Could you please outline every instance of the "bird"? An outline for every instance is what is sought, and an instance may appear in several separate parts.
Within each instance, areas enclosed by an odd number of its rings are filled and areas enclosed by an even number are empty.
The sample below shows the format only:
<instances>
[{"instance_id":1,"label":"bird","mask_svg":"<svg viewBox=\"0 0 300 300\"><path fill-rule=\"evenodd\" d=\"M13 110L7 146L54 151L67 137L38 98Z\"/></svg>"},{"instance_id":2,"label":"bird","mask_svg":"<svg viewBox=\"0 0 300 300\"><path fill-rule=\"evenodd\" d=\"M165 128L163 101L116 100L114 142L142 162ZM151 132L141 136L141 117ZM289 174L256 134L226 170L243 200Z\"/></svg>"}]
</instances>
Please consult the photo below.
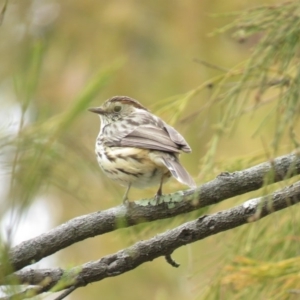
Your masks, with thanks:
<instances>
[{"instance_id":1,"label":"bird","mask_svg":"<svg viewBox=\"0 0 300 300\"><path fill-rule=\"evenodd\" d=\"M123 204L128 205L128 194L131 187L139 188L141 189L155 185L159 185L155 198L157 202L162 194L162 185L173 176L179 182L193 188L197 187L194 180L181 164L179 160L179 156L180 152L191 153L191 148L181 134L177 132L174 128L166 123L160 118L152 113L138 101L128 96L114 96L104 102L102 106L90 108L88 110L99 115L101 121L100 130L96 140L95 150L98 163L105 174L114 181L127 188L123 198Z\"/></svg>"}]
</instances>

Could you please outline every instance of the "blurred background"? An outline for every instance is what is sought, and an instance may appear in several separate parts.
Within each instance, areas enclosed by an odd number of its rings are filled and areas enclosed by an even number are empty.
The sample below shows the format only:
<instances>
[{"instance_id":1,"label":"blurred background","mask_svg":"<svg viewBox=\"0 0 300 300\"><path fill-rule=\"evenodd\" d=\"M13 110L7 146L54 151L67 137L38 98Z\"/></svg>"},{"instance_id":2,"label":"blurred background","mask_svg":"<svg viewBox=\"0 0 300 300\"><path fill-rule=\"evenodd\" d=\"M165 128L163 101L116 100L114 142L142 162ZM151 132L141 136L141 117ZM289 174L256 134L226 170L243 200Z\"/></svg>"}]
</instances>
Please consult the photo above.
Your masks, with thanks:
<instances>
[{"instance_id":1,"label":"blurred background","mask_svg":"<svg viewBox=\"0 0 300 300\"><path fill-rule=\"evenodd\" d=\"M181 161L199 185L213 178L222 171L232 171L253 165L268 158L267 151L274 129L274 119L264 125L264 132L254 135L258 123L270 108L263 108L254 115L245 116L231 133L223 136L215 149L213 163L207 167L207 154L214 146L213 137L218 121L224 112L222 108L206 105L214 90L209 81L223 70L228 70L246 59L257 41L257 36L240 42L232 38L232 31L211 35L211 33L233 21L232 11L246 10L262 3L261 1L210 0L194 1L157 1L115 0L107 1L9 0L1 27L0 65L0 147L0 214L2 243L13 245L42 233L74 217L120 204L124 189L105 177L98 166L94 153L94 145L100 124L98 117L87 111L87 107L98 106L113 95L125 95L135 98L183 134L194 151L188 155L182 155ZM242 274L226 278L236 260L257 259L279 259L300 252L299 237L293 232L297 213L286 212L283 218L278 214L260 222L217 235L177 250L173 258L182 265L179 269L172 268L161 258L141 266L131 272L90 285L73 293L67 299L179 300L184 299L265 299L272 294L274 287L254 281L250 287L246 283L233 284ZM67 268L100 258L190 220L203 213L215 212L260 194L256 192L228 201L207 209L171 219L120 230L80 242L38 263L41 268L46 266ZM144 190L131 189L130 200L152 197L157 187ZM164 188L165 193L187 188L172 180ZM287 153L291 148L282 148L282 153ZM277 2L264 0L264 5ZM194 93L190 98L185 98L190 92ZM279 236L279 226L283 233ZM290 235L287 242L287 231Z\"/></svg>"}]
</instances>

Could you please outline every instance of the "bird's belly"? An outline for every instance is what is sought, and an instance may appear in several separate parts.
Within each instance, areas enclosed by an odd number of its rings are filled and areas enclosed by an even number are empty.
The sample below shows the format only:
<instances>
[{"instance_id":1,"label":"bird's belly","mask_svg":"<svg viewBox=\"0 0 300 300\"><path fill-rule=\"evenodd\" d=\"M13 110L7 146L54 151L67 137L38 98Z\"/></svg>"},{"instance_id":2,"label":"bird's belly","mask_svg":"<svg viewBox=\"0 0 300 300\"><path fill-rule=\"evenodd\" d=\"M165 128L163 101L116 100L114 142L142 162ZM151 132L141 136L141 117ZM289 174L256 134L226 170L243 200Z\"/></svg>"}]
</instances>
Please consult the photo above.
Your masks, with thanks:
<instances>
[{"instance_id":1,"label":"bird's belly","mask_svg":"<svg viewBox=\"0 0 300 300\"><path fill-rule=\"evenodd\" d=\"M137 188L145 188L150 186L157 185L161 182L162 177L164 177L164 182L172 176L169 171L163 164L159 165L149 158L149 154L151 150L126 147L108 147L96 145L96 152L98 163L105 174L111 179L124 186L130 185Z\"/></svg>"}]
</instances>

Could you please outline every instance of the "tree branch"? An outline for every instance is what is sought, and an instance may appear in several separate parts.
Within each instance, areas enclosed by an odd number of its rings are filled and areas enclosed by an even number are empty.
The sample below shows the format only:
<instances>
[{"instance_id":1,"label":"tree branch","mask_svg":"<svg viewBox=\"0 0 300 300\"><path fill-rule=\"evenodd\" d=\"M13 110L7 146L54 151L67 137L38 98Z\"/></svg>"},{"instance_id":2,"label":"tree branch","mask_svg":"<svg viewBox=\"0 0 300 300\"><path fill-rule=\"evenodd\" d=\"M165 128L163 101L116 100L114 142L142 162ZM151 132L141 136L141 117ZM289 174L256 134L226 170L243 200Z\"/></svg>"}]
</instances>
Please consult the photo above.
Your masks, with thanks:
<instances>
[{"instance_id":1,"label":"tree branch","mask_svg":"<svg viewBox=\"0 0 300 300\"><path fill-rule=\"evenodd\" d=\"M11 249L9 255L12 268L0 265L0 273L7 274L20 269L56 252L84 239L109 232L119 228L128 227L137 224L171 217L192 211L208 205L214 204L226 199L261 188L262 186L283 180L294 176L300 173L300 158L298 153L285 155L272 160L241 171L237 171L232 173L225 172L220 174L217 178L196 188L191 190L181 191L171 194L165 195L160 198L159 205L155 205L157 200L153 198L141 200L131 203L129 207L121 205L104 211L100 211L75 218L35 238L25 241Z\"/></svg>"},{"instance_id":2,"label":"tree branch","mask_svg":"<svg viewBox=\"0 0 300 300\"><path fill-rule=\"evenodd\" d=\"M247 223L257 221L266 216L282 209L300 202L300 182L297 183L266 196L249 200L233 208L209 215L203 216L197 219L183 224L173 229L158 235L148 240L138 242L133 245L114 254L108 255L98 260L89 262L80 266L67 270L57 269L39 269L41 270L28 269L19 271L14 274L7 277L5 282L0 283L5 284L17 280L21 284L39 285L43 282L47 281L49 287L59 284L55 291L67 289L71 291L93 282L103 280L104 278L116 276L131 270L146 262L151 261L161 256L167 256L179 247L186 245L224 231L229 230Z\"/></svg>"}]
</instances>

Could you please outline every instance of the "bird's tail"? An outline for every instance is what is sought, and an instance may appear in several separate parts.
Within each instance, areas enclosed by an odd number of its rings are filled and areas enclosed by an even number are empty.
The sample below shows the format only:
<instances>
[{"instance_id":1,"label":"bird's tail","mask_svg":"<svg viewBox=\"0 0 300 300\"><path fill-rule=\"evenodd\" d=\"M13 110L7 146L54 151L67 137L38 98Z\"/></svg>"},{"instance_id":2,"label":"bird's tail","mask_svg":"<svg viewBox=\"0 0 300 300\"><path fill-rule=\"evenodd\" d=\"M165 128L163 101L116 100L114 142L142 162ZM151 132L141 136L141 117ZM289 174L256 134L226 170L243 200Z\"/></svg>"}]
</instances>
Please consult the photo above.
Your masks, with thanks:
<instances>
[{"instance_id":1,"label":"bird's tail","mask_svg":"<svg viewBox=\"0 0 300 300\"><path fill-rule=\"evenodd\" d=\"M196 185L193 179L190 175L175 157L163 157L163 162L164 164L169 170L173 176L174 177L180 182L190 187L191 188L196 188Z\"/></svg>"}]
</instances>

